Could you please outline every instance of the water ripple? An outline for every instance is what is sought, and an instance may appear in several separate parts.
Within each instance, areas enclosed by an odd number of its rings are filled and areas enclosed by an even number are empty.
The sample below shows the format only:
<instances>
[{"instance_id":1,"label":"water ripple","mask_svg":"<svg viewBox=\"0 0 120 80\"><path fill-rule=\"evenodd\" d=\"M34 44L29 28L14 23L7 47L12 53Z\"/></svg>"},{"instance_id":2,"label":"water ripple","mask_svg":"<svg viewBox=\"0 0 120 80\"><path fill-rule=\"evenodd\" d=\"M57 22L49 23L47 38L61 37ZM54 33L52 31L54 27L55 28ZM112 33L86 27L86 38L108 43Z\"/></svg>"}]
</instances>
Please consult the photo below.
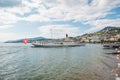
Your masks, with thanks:
<instances>
[{"instance_id":1,"label":"water ripple","mask_svg":"<svg viewBox=\"0 0 120 80\"><path fill-rule=\"evenodd\" d=\"M86 46L76 47L70 48L72 47L64 48L32 48L28 45L18 44L5 44L7 43L0 45L0 79L3 80L113 80L114 77L110 70L114 67L115 67L114 62L114 56L108 55L103 54L108 51L110 50L104 50L100 44L87 44Z\"/></svg>"}]
</instances>

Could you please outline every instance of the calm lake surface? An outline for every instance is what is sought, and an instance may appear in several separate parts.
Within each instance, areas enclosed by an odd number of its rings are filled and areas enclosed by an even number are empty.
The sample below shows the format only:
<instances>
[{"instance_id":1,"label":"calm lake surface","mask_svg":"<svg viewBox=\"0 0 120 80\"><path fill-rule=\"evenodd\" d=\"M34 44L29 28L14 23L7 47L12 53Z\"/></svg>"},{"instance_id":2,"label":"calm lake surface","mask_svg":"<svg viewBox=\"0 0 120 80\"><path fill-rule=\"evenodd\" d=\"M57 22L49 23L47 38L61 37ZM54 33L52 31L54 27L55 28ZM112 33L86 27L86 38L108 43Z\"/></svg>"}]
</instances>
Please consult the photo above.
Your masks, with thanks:
<instances>
[{"instance_id":1,"label":"calm lake surface","mask_svg":"<svg viewBox=\"0 0 120 80\"><path fill-rule=\"evenodd\" d=\"M114 51L113 50L107 49L103 49L102 45L100 44L86 44L85 46L75 47L47 48L32 48L30 43L26 45L19 43L12 44L4 43L0 43L0 80L115 80L115 74L110 71L118 65L115 63L116 57L115 59L115 55L109 55L103 53Z\"/></svg>"}]
</instances>

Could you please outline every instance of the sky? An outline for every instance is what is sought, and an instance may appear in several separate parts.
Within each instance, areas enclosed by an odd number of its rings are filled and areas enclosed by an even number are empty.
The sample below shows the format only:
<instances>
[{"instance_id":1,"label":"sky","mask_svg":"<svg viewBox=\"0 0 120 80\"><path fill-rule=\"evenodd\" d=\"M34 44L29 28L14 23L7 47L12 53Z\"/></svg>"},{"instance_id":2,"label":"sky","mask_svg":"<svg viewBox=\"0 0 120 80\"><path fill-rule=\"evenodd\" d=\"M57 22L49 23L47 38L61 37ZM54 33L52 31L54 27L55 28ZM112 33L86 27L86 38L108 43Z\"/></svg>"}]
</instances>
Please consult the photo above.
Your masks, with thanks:
<instances>
[{"instance_id":1,"label":"sky","mask_svg":"<svg viewBox=\"0 0 120 80\"><path fill-rule=\"evenodd\" d=\"M56 38L64 38L66 33L70 36L72 37L80 35L87 33L95 32L107 26L109 26L120 27L120 0L0 0L0 41L15 40L15 39L28 38L37 37Z\"/></svg>"}]
</instances>

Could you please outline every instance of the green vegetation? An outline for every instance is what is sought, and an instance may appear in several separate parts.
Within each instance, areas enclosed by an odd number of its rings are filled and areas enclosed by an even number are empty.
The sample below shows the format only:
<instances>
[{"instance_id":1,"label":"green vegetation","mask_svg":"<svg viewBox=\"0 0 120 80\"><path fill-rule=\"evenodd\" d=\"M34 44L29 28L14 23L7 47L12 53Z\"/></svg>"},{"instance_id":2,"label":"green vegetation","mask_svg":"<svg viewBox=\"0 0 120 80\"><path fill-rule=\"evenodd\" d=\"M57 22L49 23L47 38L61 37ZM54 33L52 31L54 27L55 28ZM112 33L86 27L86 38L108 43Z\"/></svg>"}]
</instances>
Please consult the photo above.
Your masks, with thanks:
<instances>
[{"instance_id":1,"label":"green vegetation","mask_svg":"<svg viewBox=\"0 0 120 80\"><path fill-rule=\"evenodd\" d=\"M120 27L113 27L107 26L109 27L106 27L103 29L97 32L91 33L88 34L88 33L81 36L78 36L74 38L74 40L78 40L82 42L84 42L89 41L87 42L92 42L92 39L91 38L96 36L100 38L98 39L101 40L96 42L99 42L103 43L106 42L118 42L116 41L120 42L120 39L116 40L112 39L112 37L116 37L117 35L120 36ZM93 41L95 42L97 41ZM118 38L119 38L119 37L118 36ZM111 39L110 40L110 38L111 38ZM86 41L85 41L85 40L86 40Z\"/></svg>"},{"instance_id":2,"label":"green vegetation","mask_svg":"<svg viewBox=\"0 0 120 80\"><path fill-rule=\"evenodd\" d=\"M118 42L120 42L120 38L119 37Z\"/></svg>"}]
</instances>

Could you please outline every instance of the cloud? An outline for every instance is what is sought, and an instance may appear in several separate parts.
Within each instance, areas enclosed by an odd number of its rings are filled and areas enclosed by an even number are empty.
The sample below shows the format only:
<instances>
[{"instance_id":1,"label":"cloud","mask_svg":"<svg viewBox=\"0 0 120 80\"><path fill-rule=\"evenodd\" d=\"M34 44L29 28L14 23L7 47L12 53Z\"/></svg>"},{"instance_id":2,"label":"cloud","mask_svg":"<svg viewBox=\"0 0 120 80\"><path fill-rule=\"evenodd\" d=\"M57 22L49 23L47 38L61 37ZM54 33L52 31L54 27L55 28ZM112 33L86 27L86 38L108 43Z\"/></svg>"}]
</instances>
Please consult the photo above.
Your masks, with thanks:
<instances>
[{"instance_id":1,"label":"cloud","mask_svg":"<svg viewBox=\"0 0 120 80\"><path fill-rule=\"evenodd\" d=\"M0 7L12 7L20 5L22 0L0 0Z\"/></svg>"},{"instance_id":2,"label":"cloud","mask_svg":"<svg viewBox=\"0 0 120 80\"><path fill-rule=\"evenodd\" d=\"M21 20L21 18L16 16L17 15L15 15L11 13L9 13L3 10L0 10L0 22L3 24L11 24L15 23L20 20Z\"/></svg>"},{"instance_id":3,"label":"cloud","mask_svg":"<svg viewBox=\"0 0 120 80\"><path fill-rule=\"evenodd\" d=\"M80 28L78 27L73 26L69 25L48 25L44 26L41 26L38 28L40 35L41 36L49 38L64 38L67 33L68 35L73 37L74 36L80 35L81 33L80 32Z\"/></svg>"},{"instance_id":4,"label":"cloud","mask_svg":"<svg viewBox=\"0 0 120 80\"><path fill-rule=\"evenodd\" d=\"M26 17L24 17L24 20L29 21L35 22L36 21L42 22L47 21L66 21L73 20L77 22L82 22L83 24L87 22L92 21L94 20L103 18L109 14L115 14L110 11L111 9L112 11L112 9L120 6L120 1L118 0L91 0L93 1L89 4L88 5L88 0L75 0L77 1L71 0L42 0L38 1L30 0L33 2L31 3L29 2L28 6L27 4L25 5L30 7L31 4L32 6L32 8L37 8L37 10L38 14L32 14Z\"/></svg>"},{"instance_id":5,"label":"cloud","mask_svg":"<svg viewBox=\"0 0 120 80\"><path fill-rule=\"evenodd\" d=\"M1 33L0 31L0 41L2 41L13 40L17 37L19 36L15 34L16 33L2 31Z\"/></svg>"},{"instance_id":6,"label":"cloud","mask_svg":"<svg viewBox=\"0 0 120 80\"><path fill-rule=\"evenodd\" d=\"M75 21L84 23L89 21L98 19L103 18L107 15L109 14L113 14L109 11L112 9L116 7L119 7L120 5L120 1L118 0L92 0L91 3L88 3L88 0L75 0L77 1L71 0L29 0L31 1L27 0L26 0L22 1L22 2L21 6L16 6L12 8L7 8L0 10L0 13L2 10L2 12L10 14L13 16L13 15L17 18L16 21L17 23L17 20L21 21L19 20L34 22L38 21L39 22L52 21L50 22L55 21L68 21L73 20ZM36 9L37 13L38 12L37 14L31 11L33 11L33 9ZM26 13L33 13L33 14L30 14L26 16L23 15L26 14ZM17 16L15 15L17 14L22 15L24 16L23 17ZM13 20L8 20L12 23ZM15 2L20 0L14 0L16 1L12 1ZM2 20L3 21L0 21L1 22L7 22ZM8 17L4 16L5 19Z\"/></svg>"},{"instance_id":7,"label":"cloud","mask_svg":"<svg viewBox=\"0 0 120 80\"><path fill-rule=\"evenodd\" d=\"M30 16L26 18L25 16L23 19L23 20L33 22L37 22L35 21L40 22L50 21L50 19L43 16L41 16L38 14L36 15L30 15Z\"/></svg>"},{"instance_id":8,"label":"cloud","mask_svg":"<svg viewBox=\"0 0 120 80\"><path fill-rule=\"evenodd\" d=\"M119 27L120 23L119 25L120 20L119 16L115 19L107 19L106 16L110 14L115 15L120 15L118 14L114 14L111 10L115 8L119 8L120 6L120 0L92 0L89 4L88 0L0 0L0 24L2 24L1 28L0 26L1 33L0 34L4 34L10 36L9 33L14 36L15 36L14 33L8 31L8 25L12 25L14 26L20 21L27 21L31 23L37 22L38 25L39 23L38 22L47 22L51 23L51 25L44 25L40 27L39 28L39 29L41 36L51 37L50 32L51 27L52 29L54 34L53 35L56 39L57 37L59 38L64 37L66 33L70 34L70 36L73 36L81 34L80 31L79 27L71 26L69 22L68 25L64 25L64 22L62 25L56 24L57 25L52 25L52 24L53 23L57 21L62 22L73 21L79 23L86 24L90 26L91 26L91 28L84 32L89 32L97 30L102 28L106 26L117 26ZM5 27L6 30L2 31ZM72 23L72 25L76 24L74 23ZM23 22L21 25L24 24ZM52 26L53 26L55 27L53 28ZM7 36L6 37L7 39Z\"/></svg>"},{"instance_id":9,"label":"cloud","mask_svg":"<svg viewBox=\"0 0 120 80\"><path fill-rule=\"evenodd\" d=\"M8 29L13 27L13 25L3 25L5 26L0 26L0 30Z\"/></svg>"},{"instance_id":10,"label":"cloud","mask_svg":"<svg viewBox=\"0 0 120 80\"><path fill-rule=\"evenodd\" d=\"M90 24L94 27L92 27L85 32L89 32L101 29L107 26L120 27L120 19L110 19L112 20L106 19L100 19L102 20L97 20L86 22L86 24Z\"/></svg>"},{"instance_id":11,"label":"cloud","mask_svg":"<svg viewBox=\"0 0 120 80\"><path fill-rule=\"evenodd\" d=\"M13 25L3 25L5 26L0 26L0 41L4 41L9 39L13 39L14 38L18 36L14 33L9 31L9 29L13 27Z\"/></svg>"}]
</instances>

